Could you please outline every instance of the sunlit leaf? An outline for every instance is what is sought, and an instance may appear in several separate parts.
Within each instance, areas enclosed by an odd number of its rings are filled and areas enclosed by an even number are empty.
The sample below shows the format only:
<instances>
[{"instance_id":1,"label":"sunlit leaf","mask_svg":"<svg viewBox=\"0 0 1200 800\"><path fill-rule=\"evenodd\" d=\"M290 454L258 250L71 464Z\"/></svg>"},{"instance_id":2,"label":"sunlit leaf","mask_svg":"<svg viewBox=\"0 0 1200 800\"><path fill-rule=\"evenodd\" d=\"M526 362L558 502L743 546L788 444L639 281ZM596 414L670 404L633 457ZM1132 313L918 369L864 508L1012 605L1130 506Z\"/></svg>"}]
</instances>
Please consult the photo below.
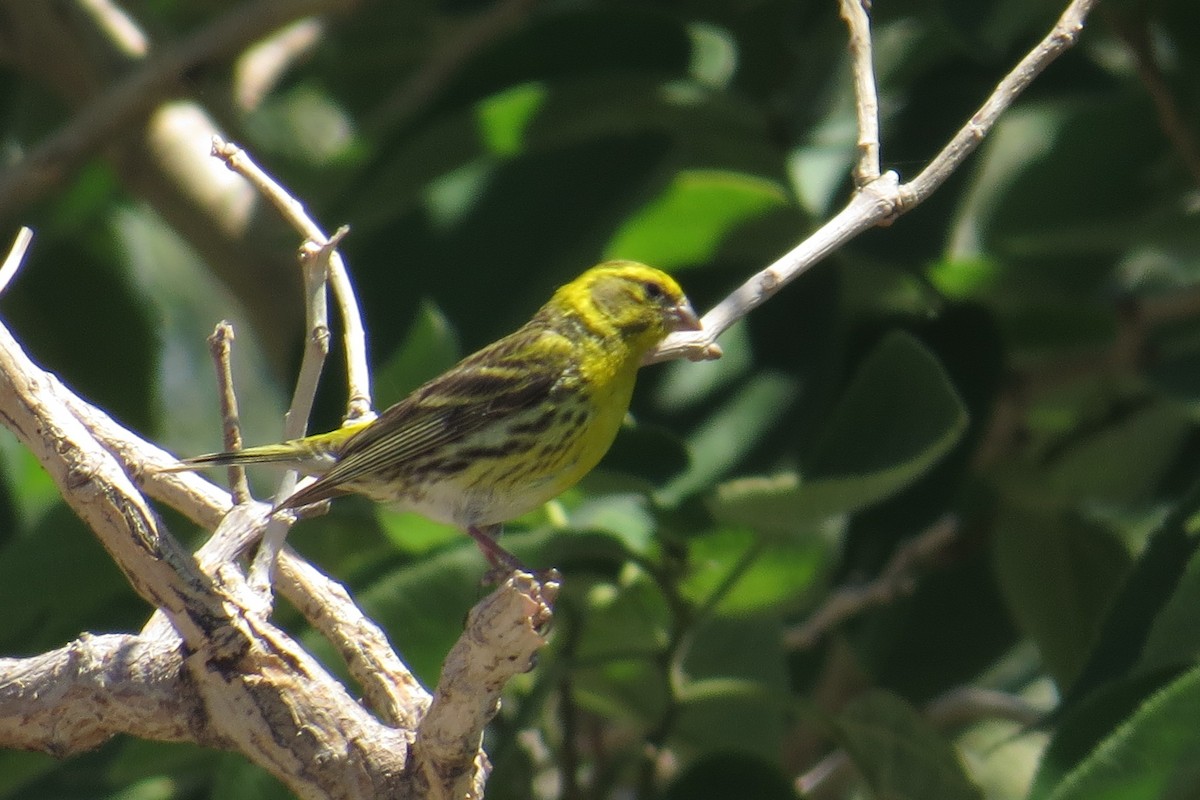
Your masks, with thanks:
<instances>
[{"instance_id":1,"label":"sunlit leaf","mask_svg":"<svg viewBox=\"0 0 1200 800\"><path fill-rule=\"evenodd\" d=\"M1193 669L1153 696L1067 776L1050 795L1051 800L1154 800L1194 797L1200 776L1200 731L1194 723L1200 713L1200 670Z\"/></svg>"},{"instance_id":2,"label":"sunlit leaf","mask_svg":"<svg viewBox=\"0 0 1200 800\"><path fill-rule=\"evenodd\" d=\"M786 207L786 195L778 184L752 176L710 171L680 172L661 195L628 220L618 231L606 248L606 257L635 259L666 268L701 264L739 224L768 211Z\"/></svg>"}]
</instances>

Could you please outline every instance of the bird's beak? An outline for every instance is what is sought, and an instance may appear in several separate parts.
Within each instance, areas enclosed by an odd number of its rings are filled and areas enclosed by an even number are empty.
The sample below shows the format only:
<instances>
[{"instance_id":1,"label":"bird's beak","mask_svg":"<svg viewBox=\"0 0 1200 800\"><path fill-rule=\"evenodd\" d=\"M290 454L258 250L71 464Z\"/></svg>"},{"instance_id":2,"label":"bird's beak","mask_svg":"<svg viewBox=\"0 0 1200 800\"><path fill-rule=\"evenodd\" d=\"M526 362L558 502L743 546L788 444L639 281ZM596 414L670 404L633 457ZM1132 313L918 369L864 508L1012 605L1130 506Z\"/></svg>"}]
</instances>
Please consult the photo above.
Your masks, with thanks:
<instances>
[{"instance_id":1,"label":"bird's beak","mask_svg":"<svg viewBox=\"0 0 1200 800\"><path fill-rule=\"evenodd\" d=\"M671 331L688 330L697 331L702 329L702 322L687 299L683 299L680 303L671 308L669 312L669 327Z\"/></svg>"}]
</instances>

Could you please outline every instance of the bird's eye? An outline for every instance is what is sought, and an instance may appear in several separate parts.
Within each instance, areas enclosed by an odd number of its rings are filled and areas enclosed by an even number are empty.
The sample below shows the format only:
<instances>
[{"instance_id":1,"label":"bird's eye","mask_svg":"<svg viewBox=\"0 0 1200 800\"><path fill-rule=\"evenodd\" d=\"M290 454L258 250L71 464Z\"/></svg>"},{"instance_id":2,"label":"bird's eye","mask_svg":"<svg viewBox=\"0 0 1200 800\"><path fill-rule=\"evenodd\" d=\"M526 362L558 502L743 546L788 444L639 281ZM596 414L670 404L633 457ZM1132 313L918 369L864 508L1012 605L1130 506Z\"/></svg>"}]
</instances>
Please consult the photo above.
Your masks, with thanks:
<instances>
[{"instance_id":1,"label":"bird's eye","mask_svg":"<svg viewBox=\"0 0 1200 800\"><path fill-rule=\"evenodd\" d=\"M648 281L643 284L643 286L646 298L650 300L658 300L662 298L664 293L662 287L658 284L652 281Z\"/></svg>"}]
</instances>

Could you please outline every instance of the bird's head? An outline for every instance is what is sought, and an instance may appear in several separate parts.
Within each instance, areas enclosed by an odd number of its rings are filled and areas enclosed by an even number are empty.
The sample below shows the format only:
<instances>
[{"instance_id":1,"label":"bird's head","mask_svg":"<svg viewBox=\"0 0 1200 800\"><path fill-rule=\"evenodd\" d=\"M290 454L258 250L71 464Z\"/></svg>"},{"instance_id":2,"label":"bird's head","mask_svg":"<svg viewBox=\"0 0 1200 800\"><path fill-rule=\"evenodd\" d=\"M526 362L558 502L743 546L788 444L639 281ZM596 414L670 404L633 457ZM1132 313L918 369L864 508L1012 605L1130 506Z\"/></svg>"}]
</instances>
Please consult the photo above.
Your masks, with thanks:
<instances>
[{"instance_id":1,"label":"bird's head","mask_svg":"<svg viewBox=\"0 0 1200 800\"><path fill-rule=\"evenodd\" d=\"M672 277L657 269L633 261L608 261L595 266L556 292L551 304L573 316L600 337L619 336L623 343L639 356L647 352L671 332L678 330L700 330L700 320L678 284Z\"/></svg>"}]
</instances>

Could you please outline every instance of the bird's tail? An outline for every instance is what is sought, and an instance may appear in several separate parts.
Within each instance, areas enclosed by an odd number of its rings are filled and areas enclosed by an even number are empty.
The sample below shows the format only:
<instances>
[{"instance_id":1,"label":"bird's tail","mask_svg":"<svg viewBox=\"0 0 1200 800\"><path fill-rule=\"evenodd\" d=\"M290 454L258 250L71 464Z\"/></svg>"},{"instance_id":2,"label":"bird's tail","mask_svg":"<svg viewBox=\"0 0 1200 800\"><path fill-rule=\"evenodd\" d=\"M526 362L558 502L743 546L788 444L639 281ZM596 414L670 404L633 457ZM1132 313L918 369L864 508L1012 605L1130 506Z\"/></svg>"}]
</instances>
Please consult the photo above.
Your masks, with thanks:
<instances>
[{"instance_id":1,"label":"bird's tail","mask_svg":"<svg viewBox=\"0 0 1200 800\"><path fill-rule=\"evenodd\" d=\"M295 467L308 474L320 474L329 469L336 461L338 447L347 440L354 431L350 426L338 430L275 444L246 448L241 450L212 453L183 459L177 464L164 468L162 472L180 472L216 466L241 465L264 463L279 463Z\"/></svg>"}]
</instances>

